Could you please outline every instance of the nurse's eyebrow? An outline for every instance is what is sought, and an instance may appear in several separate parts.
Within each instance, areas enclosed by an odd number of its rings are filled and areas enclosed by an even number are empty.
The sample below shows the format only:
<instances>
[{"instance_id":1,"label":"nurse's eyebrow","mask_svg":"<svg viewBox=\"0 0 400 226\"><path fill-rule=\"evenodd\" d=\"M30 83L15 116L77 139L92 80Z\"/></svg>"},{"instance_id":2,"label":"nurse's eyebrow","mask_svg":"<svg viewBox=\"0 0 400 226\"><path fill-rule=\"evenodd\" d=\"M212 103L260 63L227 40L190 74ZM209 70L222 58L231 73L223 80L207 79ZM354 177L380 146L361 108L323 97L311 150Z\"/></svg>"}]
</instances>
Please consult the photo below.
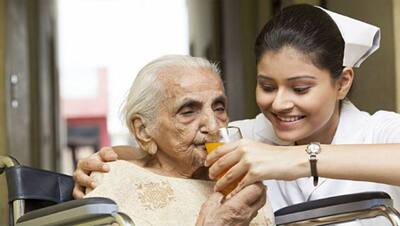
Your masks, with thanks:
<instances>
[{"instance_id":1,"label":"nurse's eyebrow","mask_svg":"<svg viewBox=\"0 0 400 226\"><path fill-rule=\"evenodd\" d=\"M300 79L311 79L315 80L316 78L312 76L308 75L301 75L297 76L291 77L287 79L288 81Z\"/></svg>"},{"instance_id":2,"label":"nurse's eyebrow","mask_svg":"<svg viewBox=\"0 0 400 226\"><path fill-rule=\"evenodd\" d=\"M315 80L316 78L314 76L306 75L297 75L299 76L294 76L287 79L289 81L300 79L311 79ZM268 76L259 74L256 76L261 79L271 80L275 80L274 79Z\"/></svg>"},{"instance_id":3,"label":"nurse's eyebrow","mask_svg":"<svg viewBox=\"0 0 400 226\"><path fill-rule=\"evenodd\" d=\"M262 79L273 80L271 77L264 75L258 74L257 77L258 78Z\"/></svg>"}]
</instances>

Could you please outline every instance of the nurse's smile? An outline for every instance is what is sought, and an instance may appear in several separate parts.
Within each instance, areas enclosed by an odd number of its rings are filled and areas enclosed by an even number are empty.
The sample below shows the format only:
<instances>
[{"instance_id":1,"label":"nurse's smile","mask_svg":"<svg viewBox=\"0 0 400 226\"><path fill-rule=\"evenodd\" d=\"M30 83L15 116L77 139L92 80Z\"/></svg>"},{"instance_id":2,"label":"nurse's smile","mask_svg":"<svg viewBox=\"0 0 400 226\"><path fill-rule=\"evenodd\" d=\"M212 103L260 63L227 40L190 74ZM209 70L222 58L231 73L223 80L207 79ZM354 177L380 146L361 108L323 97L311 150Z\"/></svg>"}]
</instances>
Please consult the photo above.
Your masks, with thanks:
<instances>
[{"instance_id":1,"label":"nurse's smile","mask_svg":"<svg viewBox=\"0 0 400 226\"><path fill-rule=\"evenodd\" d=\"M277 128L282 129L290 129L299 124L306 116L302 115L298 115L294 116L290 115L289 116L276 114L274 113L270 113L275 117L273 117Z\"/></svg>"}]
</instances>

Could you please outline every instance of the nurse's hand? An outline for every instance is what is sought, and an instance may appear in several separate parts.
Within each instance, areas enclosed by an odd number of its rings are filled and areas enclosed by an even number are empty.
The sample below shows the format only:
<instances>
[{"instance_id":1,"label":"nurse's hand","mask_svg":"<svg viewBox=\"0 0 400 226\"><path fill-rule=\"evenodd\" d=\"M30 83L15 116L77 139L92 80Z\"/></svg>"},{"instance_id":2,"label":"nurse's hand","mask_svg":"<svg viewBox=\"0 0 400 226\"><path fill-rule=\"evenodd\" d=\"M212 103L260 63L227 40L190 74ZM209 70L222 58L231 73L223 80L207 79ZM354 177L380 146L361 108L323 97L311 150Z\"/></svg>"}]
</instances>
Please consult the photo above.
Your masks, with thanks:
<instances>
[{"instance_id":1,"label":"nurse's hand","mask_svg":"<svg viewBox=\"0 0 400 226\"><path fill-rule=\"evenodd\" d=\"M205 165L210 166L209 175L211 179L217 179L220 175L225 174L217 182L215 186L215 191L221 191L227 186L236 181L240 181L237 187L227 197L228 199L246 186L257 182L269 179L286 180L293 180L302 177L309 176L308 156L304 149L299 151L297 146L276 146L245 139L236 142L224 144L208 155L206 161ZM296 150L291 150L291 148L297 148Z\"/></svg>"},{"instance_id":2,"label":"nurse's hand","mask_svg":"<svg viewBox=\"0 0 400 226\"><path fill-rule=\"evenodd\" d=\"M101 172L109 172L109 166L104 162L117 161L118 156L114 150L110 147L104 147L98 152L78 161L77 167L73 174L73 178L75 183L73 191L73 196L75 199L79 199L83 198L86 187L89 187L93 189L97 186L94 181L90 176L90 173L94 171Z\"/></svg>"},{"instance_id":3,"label":"nurse's hand","mask_svg":"<svg viewBox=\"0 0 400 226\"><path fill-rule=\"evenodd\" d=\"M73 176L75 183L73 191L73 198L78 199L83 198L86 187L93 189L97 186L96 185L90 176L91 172L95 171L105 173L109 171L109 167L106 162L116 161L117 159L124 160L134 160L143 158L145 154L144 152L135 147L124 145L119 146L105 147L100 149L100 151L88 157L78 161L77 167L73 174Z\"/></svg>"},{"instance_id":4,"label":"nurse's hand","mask_svg":"<svg viewBox=\"0 0 400 226\"><path fill-rule=\"evenodd\" d=\"M230 199L222 203L223 195L217 192L212 194L202 206L197 221L196 226L248 226L251 221L257 214L259 209L265 205L266 201L266 189L260 182L246 187L241 191Z\"/></svg>"}]
</instances>

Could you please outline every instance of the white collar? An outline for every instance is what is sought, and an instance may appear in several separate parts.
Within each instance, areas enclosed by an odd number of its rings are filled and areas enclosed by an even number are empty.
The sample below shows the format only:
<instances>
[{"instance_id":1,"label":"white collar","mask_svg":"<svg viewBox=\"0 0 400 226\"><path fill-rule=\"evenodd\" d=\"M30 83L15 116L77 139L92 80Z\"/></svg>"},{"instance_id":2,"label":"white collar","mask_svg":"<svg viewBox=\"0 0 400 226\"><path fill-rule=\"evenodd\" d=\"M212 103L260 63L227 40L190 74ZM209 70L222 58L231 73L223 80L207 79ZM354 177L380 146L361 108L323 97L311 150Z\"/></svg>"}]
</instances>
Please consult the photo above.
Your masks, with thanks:
<instances>
[{"instance_id":1,"label":"white collar","mask_svg":"<svg viewBox=\"0 0 400 226\"><path fill-rule=\"evenodd\" d=\"M356 136L365 131L362 128L366 125L366 121L370 115L368 113L360 111L359 109L348 100L343 100L339 119L339 123L333 139L331 144L343 144L358 143L360 139Z\"/></svg>"}]
</instances>

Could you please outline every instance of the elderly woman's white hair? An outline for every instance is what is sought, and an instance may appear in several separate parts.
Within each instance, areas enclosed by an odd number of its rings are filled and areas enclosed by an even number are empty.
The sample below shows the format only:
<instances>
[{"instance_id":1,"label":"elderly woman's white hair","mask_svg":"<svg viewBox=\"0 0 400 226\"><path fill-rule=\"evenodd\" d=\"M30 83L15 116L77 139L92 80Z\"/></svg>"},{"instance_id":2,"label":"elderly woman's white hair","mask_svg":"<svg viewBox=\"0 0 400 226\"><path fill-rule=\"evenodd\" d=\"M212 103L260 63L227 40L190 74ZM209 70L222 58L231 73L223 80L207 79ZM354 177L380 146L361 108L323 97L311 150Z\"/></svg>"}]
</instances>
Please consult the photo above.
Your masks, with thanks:
<instances>
[{"instance_id":1,"label":"elderly woman's white hair","mask_svg":"<svg viewBox=\"0 0 400 226\"><path fill-rule=\"evenodd\" d=\"M131 133L134 134L132 123L132 120L135 115L139 115L149 122L152 122L155 118L156 110L162 99L163 88L161 83L159 77L165 71L171 69L204 69L209 70L220 76L220 71L216 65L203 58L180 55L165 55L149 63L140 70L131 87L124 106L123 111L125 122Z\"/></svg>"}]
</instances>

